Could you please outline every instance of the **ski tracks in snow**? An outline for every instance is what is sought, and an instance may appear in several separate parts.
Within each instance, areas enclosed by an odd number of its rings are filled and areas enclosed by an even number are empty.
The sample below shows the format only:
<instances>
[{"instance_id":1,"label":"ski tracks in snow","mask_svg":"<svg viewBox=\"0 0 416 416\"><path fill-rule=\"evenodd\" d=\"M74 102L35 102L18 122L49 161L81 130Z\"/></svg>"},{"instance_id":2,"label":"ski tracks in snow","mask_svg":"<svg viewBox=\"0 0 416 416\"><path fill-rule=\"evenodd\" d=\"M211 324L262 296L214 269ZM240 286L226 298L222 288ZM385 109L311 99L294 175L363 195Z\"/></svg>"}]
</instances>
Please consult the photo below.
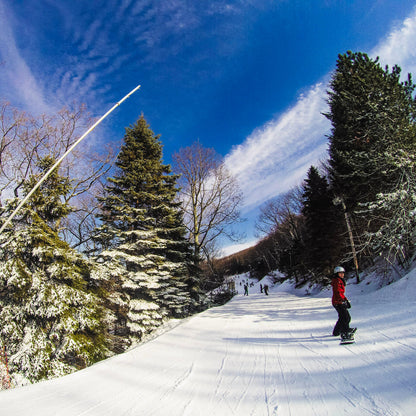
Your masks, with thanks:
<instances>
[{"instance_id":1,"label":"ski tracks in snow","mask_svg":"<svg viewBox=\"0 0 416 416\"><path fill-rule=\"evenodd\" d=\"M248 297L238 296L224 306L211 309L195 316L162 335L130 351L67 377L23 388L0 393L0 412L17 416L92 416L234 416L295 416L303 414L321 416L340 414L353 415L406 416L414 411L416 388L414 354L416 350L415 327L407 311L398 310L394 318L396 326L388 331L384 330L386 317L379 314L376 306L364 303L356 305L352 311L353 321L358 327L356 344L341 346L338 339L330 335L337 316L328 298L300 297L286 293L273 292L268 296L257 294ZM413 305L410 316L414 316L416 311Z\"/></svg>"}]
</instances>

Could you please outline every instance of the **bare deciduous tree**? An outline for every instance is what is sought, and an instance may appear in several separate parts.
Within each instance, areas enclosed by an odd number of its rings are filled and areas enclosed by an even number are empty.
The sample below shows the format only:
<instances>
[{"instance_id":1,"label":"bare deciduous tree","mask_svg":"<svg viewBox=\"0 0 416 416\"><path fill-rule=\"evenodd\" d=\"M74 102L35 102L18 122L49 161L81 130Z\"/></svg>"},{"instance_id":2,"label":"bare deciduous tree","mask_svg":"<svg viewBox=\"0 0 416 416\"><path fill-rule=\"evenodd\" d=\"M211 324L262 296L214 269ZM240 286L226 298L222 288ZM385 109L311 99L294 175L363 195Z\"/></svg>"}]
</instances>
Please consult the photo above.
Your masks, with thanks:
<instances>
[{"instance_id":1,"label":"bare deciduous tree","mask_svg":"<svg viewBox=\"0 0 416 416\"><path fill-rule=\"evenodd\" d=\"M275 231L285 223L287 224L290 233L295 237L298 231L297 230L296 219L300 214L302 206L302 191L300 187L295 187L283 194L282 194L277 197L270 200L260 207L260 213L256 225L257 232L262 235L268 235Z\"/></svg>"},{"instance_id":2,"label":"bare deciduous tree","mask_svg":"<svg viewBox=\"0 0 416 416\"><path fill-rule=\"evenodd\" d=\"M34 118L14 108L8 102L1 102L0 107L0 197L4 200L13 197L19 197L24 182L31 175L38 173L37 166L39 161L46 156L57 159L66 152L93 121L86 109L85 105L74 104L70 107L64 107L54 116L44 115ZM89 239L87 226L92 220L95 203L91 203L94 197L101 193L100 178L110 169L114 151L110 148L100 152L91 151L91 147L85 146L75 149L63 162L59 167L61 175L69 178L71 185L71 192L64 196L65 201L75 207L70 217L57 224L57 228L72 246L81 246ZM88 205L85 200L91 201Z\"/></svg>"},{"instance_id":3,"label":"bare deciduous tree","mask_svg":"<svg viewBox=\"0 0 416 416\"><path fill-rule=\"evenodd\" d=\"M6 198L13 196L13 186L16 190L16 183L21 182L18 178L24 164L23 157L20 157L21 149L26 147L21 145L25 138L29 123L29 119L24 113L12 108L8 102L2 101L0 105L0 132L1 136L0 147L0 196L6 195ZM15 196L17 191L15 190Z\"/></svg>"},{"instance_id":4,"label":"bare deciduous tree","mask_svg":"<svg viewBox=\"0 0 416 416\"><path fill-rule=\"evenodd\" d=\"M239 207L242 201L242 194L236 180L227 169L220 157L213 149L203 147L198 141L190 146L182 149L173 155L174 165L174 170L181 175L179 182L182 188L179 195L182 205L184 216L184 222L189 234L189 238L194 248L194 254L198 257L209 249L211 243L221 236L225 236L233 240L237 239L238 235L232 230L231 226L241 221Z\"/></svg>"}]
</instances>

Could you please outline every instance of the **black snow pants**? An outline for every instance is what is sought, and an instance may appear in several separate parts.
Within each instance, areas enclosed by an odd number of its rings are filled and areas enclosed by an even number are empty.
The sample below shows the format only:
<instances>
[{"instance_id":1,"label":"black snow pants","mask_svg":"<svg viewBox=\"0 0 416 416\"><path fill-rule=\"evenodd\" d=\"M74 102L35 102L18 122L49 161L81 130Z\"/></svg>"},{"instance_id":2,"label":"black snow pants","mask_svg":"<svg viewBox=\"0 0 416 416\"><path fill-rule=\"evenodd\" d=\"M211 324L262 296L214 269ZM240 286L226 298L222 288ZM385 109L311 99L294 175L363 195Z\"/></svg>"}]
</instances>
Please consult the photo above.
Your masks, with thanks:
<instances>
[{"instance_id":1,"label":"black snow pants","mask_svg":"<svg viewBox=\"0 0 416 416\"><path fill-rule=\"evenodd\" d=\"M338 313L338 320L333 330L333 335L336 336L340 335L341 333L345 333L349 331L350 327L349 326L350 320L351 322L351 317L349 313L346 305L336 305L334 307Z\"/></svg>"}]
</instances>

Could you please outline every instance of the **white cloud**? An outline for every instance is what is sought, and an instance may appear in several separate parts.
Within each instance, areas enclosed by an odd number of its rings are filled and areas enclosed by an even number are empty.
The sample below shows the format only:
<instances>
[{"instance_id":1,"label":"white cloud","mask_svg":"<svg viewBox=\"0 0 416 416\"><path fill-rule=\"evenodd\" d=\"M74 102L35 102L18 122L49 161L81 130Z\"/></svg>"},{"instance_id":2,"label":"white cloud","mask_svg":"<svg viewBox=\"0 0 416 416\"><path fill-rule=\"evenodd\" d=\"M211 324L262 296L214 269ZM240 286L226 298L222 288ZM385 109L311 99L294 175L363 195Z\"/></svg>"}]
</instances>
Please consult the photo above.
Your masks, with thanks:
<instances>
[{"instance_id":1,"label":"white cloud","mask_svg":"<svg viewBox=\"0 0 416 416\"><path fill-rule=\"evenodd\" d=\"M2 70L2 79L3 89L7 89L12 94L16 97L15 101L19 101L30 111L36 113L47 112L50 110L50 106L45 100L44 94L33 74L30 68L19 52L10 22L11 20L4 5L0 1L0 52L1 60L3 65Z\"/></svg>"},{"instance_id":2,"label":"white cloud","mask_svg":"<svg viewBox=\"0 0 416 416\"><path fill-rule=\"evenodd\" d=\"M257 243L257 240L253 240L246 243L236 244L230 245L223 248L222 249L222 257L226 257L232 254L237 253L243 250L253 246Z\"/></svg>"},{"instance_id":3,"label":"white cloud","mask_svg":"<svg viewBox=\"0 0 416 416\"><path fill-rule=\"evenodd\" d=\"M26 50L19 49L19 42L26 42L24 37L29 35L31 29L36 34L38 21L27 25L30 30L19 30L25 23L19 13L19 8L12 2L0 2L0 61L4 62L0 76L2 95L10 97L14 104L35 114L42 112L54 112L64 104L74 101L88 102L91 110L100 109L106 104L102 93L110 88L109 79L113 78L115 83L119 82L126 72L140 74L141 66L164 62L170 57L180 54L182 50L188 50L204 33L204 17L213 13L222 14L230 19L248 8L229 8L227 0L214 0L208 7L192 2L185 4L180 0L173 0L164 3L145 0L121 0L110 4L106 7L97 7L91 15L89 5L80 5L76 9L69 3L50 0L44 0L44 6L49 8L56 18L54 27L39 27L39 32L50 38L56 38L59 51L59 58L49 59L47 49L33 42L34 47ZM203 53L200 49L192 59L199 62ZM220 36L217 47L230 44L230 38L225 44ZM34 0L28 1L27 8L39 6ZM230 24L225 18L221 26L224 30Z\"/></svg>"},{"instance_id":4,"label":"white cloud","mask_svg":"<svg viewBox=\"0 0 416 416\"><path fill-rule=\"evenodd\" d=\"M373 57L379 56L382 63L391 67L396 64L401 67L406 76L408 72L412 73L416 73L416 7L412 14L392 30L373 50L369 55Z\"/></svg>"},{"instance_id":5,"label":"white cloud","mask_svg":"<svg viewBox=\"0 0 416 416\"><path fill-rule=\"evenodd\" d=\"M300 96L296 104L282 115L256 130L249 136L243 144L235 147L225 159L228 168L238 179L245 196L245 210L255 206L278 194L287 190L301 182L307 170L311 164L315 164L325 155L326 147L326 140L325 135L329 129L329 122L321 113L327 110L325 84L319 83L309 89L307 93Z\"/></svg>"},{"instance_id":6,"label":"white cloud","mask_svg":"<svg viewBox=\"0 0 416 416\"><path fill-rule=\"evenodd\" d=\"M66 50L63 45L59 60L53 60L41 55L41 51L35 48L23 51L19 47L19 42L23 42L17 29L22 24L15 8L7 6L0 1L0 60L3 64L0 76L2 95L9 98L14 104L34 114L45 113L54 113L65 104L74 101L82 102L90 101L92 110L103 107L103 102L102 94L110 88L110 84L106 80L106 76L114 76L115 72L129 59L128 55L120 53L120 47L110 36L115 31L112 19L105 19L107 10L98 10L90 21L88 15L75 22L73 10L68 6L59 2L49 1L48 7L56 9L59 13L60 33L65 32L65 36L73 42L65 42L74 46ZM88 28L80 31L79 27Z\"/></svg>"}]
</instances>

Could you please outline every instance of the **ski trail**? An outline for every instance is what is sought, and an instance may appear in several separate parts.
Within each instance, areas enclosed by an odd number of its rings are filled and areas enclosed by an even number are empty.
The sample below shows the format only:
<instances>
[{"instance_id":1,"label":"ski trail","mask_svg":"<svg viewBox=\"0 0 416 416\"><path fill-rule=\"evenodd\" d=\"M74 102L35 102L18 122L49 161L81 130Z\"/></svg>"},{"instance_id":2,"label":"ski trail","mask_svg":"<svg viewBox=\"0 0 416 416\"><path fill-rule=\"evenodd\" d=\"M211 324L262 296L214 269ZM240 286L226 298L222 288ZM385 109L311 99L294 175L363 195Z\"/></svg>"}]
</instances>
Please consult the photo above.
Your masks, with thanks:
<instances>
[{"instance_id":1,"label":"ski trail","mask_svg":"<svg viewBox=\"0 0 416 416\"><path fill-rule=\"evenodd\" d=\"M306 414L317 416L331 416L335 414L397 416L407 416L414 411L416 387L414 352L416 348L416 326L406 317L409 312L394 306L394 326L384 330L387 312L380 313L373 303L358 303L353 312L353 321L358 327L355 345L339 346L339 339L329 336L336 318L329 299L303 297L278 292L266 297L261 295L238 296L222 307L213 308L191 318L162 335L128 352L66 377L20 389L0 392L0 414L19 416L133 416L141 415L158 416L214 416L218 415L283 416Z\"/></svg>"},{"instance_id":2,"label":"ski trail","mask_svg":"<svg viewBox=\"0 0 416 416\"><path fill-rule=\"evenodd\" d=\"M359 408L361 414L378 415L396 415L398 414L391 410L389 405L385 400L381 400L375 396L371 395L359 381L355 381L353 376L343 368L343 363L349 360L354 360L356 366L360 368L359 357L348 357L348 354L356 355L354 349L356 345L348 346L338 346L348 351L340 352L344 357L340 361L340 354L336 358L321 354L318 349L314 348L303 343L302 347L315 356L307 360L303 360L302 363L306 373L316 373L311 364L311 371L305 366L305 362L313 364L314 360L317 364L317 368L324 368L333 375L335 382L331 380L329 383L330 387L346 400L350 404L352 408ZM325 393L328 394L328 389L325 387ZM337 338L336 343L339 343ZM320 412L315 413L320 415Z\"/></svg>"}]
</instances>

